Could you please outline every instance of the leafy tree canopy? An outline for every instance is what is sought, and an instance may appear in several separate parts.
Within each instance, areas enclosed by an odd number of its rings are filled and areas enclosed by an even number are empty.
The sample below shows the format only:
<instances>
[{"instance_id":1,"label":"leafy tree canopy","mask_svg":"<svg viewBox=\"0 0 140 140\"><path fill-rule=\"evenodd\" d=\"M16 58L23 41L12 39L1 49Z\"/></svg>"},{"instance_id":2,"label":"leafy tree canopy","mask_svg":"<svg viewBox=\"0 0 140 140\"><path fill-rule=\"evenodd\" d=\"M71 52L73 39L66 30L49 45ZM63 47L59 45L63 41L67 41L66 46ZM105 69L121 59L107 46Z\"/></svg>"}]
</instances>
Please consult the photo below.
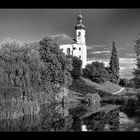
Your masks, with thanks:
<instances>
[{"instance_id":1,"label":"leafy tree canopy","mask_svg":"<svg viewBox=\"0 0 140 140\"><path fill-rule=\"evenodd\" d=\"M105 68L104 63L103 63L96 61L94 62L90 63L92 64L87 64L85 68L83 70L83 76L90 79L91 80L98 83L101 83L107 80L109 80L109 73L108 72Z\"/></svg>"}]
</instances>

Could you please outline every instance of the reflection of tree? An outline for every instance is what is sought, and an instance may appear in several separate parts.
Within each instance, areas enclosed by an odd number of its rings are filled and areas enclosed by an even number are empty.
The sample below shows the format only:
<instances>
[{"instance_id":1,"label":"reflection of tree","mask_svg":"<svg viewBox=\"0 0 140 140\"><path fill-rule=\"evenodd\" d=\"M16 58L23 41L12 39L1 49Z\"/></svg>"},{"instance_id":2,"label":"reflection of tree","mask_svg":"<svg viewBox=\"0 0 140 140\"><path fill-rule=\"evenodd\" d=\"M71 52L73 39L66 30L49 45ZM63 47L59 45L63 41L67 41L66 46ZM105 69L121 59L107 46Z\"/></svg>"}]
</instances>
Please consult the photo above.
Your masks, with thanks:
<instances>
[{"instance_id":1,"label":"reflection of tree","mask_svg":"<svg viewBox=\"0 0 140 140\"><path fill-rule=\"evenodd\" d=\"M0 122L0 131L70 131L71 129L71 125L73 121L72 116L67 114L67 116L65 113L66 109L62 108L62 106L51 106L43 105L42 104L41 109L39 114L31 115L25 115L17 119L1 119ZM65 114L66 116L64 116Z\"/></svg>"},{"instance_id":2,"label":"reflection of tree","mask_svg":"<svg viewBox=\"0 0 140 140\"><path fill-rule=\"evenodd\" d=\"M40 130L43 131L66 131L70 129L72 121L72 119L71 115L65 117L64 114L64 108L61 107L63 106L42 106L42 110L40 112Z\"/></svg>"},{"instance_id":3,"label":"reflection of tree","mask_svg":"<svg viewBox=\"0 0 140 140\"><path fill-rule=\"evenodd\" d=\"M88 117L87 117L82 120L84 122L82 123L86 125L88 130L97 131L104 131L105 129L105 125L108 124L109 124L110 128L108 129L113 130L117 130L119 127L119 111L120 110L117 109L113 110L107 113L103 112L98 112L93 114Z\"/></svg>"},{"instance_id":4,"label":"reflection of tree","mask_svg":"<svg viewBox=\"0 0 140 140\"><path fill-rule=\"evenodd\" d=\"M20 121L21 119L20 131L37 131L39 127L38 128L40 121L40 119L38 114L34 115L26 115L22 117L21 117Z\"/></svg>"},{"instance_id":5,"label":"reflection of tree","mask_svg":"<svg viewBox=\"0 0 140 140\"><path fill-rule=\"evenodd\" d=\"M73 120L71 115L70 115L66 117L53 123L54 132L55 131L71 131L72 124Z\"/></svg>"},{"instance_id":6,"label":"reflection of tree","mask_svg":"<svg viewBox=\"0 0 140 140\"><path fill-rule=\"evenodd\" d=\"M79 117L73 116L72 130L75 131L81 131L81 122L82 124L81 119L77 118Z\"/></svg>"}]
</instances>

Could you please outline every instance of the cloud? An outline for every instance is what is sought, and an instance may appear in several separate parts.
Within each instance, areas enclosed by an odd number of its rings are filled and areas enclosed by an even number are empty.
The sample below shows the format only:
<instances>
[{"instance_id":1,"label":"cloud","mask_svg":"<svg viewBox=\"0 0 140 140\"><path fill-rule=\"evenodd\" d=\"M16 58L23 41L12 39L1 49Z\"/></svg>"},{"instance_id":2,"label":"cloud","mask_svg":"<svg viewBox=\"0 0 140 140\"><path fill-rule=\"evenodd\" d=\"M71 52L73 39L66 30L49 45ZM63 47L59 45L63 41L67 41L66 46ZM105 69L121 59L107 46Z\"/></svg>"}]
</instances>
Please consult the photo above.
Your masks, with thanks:
<instances>
[{"instance_id":1,"label":"cloud","mask_svg":"<svg viewBox=\"0 0 140 140\"><path fill-rule=\"evenodd\" d=\"M124 50L126 48L120 47L122 48L117 48L117 50Z\"/></svg>"},{"instance_id":2,"label":"cloud","mask_svg":"<svg viewBox=\"0 0 140 140\"><path fill-rule=\"evenodd\" d=\"M126 55L130 56L134 56L133 57L137 55L135 54L130 54L132 53Z\"/></svg>"},{"instance_id":3,"label":"cloud","mask_svg":"<svg viewBox=\"0 0 140 140\"><path fill-rule=\"evenodd\" d=\"M93 45L93 47L100 48L106 47L106 45L104 44L100 44L102 45Z\"/></svg>"},{"instance_id":4,"label":"cloud","mask_svg":"<svg viewBox=\"0 0 140 140\"><path fill-rule=\"evenodd\" d=\"M106 44L102 44L100 45L88 45L87 49L89 49L100 48L104 48L108 46Z\"/></svg>"},{"instance_id":5,"label":"cloud","mask_svg":"<svg viewBox=\"0 0 140 140\"><path fill-rule=\"evenodd\" d=\"M104 66L108 66L109 60L110 59L98 59L94 58L96 59L91 59L89 58L87 62L89 64L90 64L94 61L102 62L106 65Z\"/></svg>"},{"instance_id":6,"label":"cloud","mask_svg":"<svg viewBox=\"0 0 140 140\"><path fill-rule=\"evenodd\" d=\"M136 64L136 59L134 58L121 58L119 59L120 69L120 74L121 78L126 78L131 79L133 76L132 71L133 73L134 68L136 67L135 62Z\"/></svg>"},{"instance_id":7,"label":"cloud","mask_svg":"<svg viewBox=\"0 0 140 140\"><path fill-rule=\"evenodd\" d=\"M90 46L87 46L87 49L94 49Z\"/></svg>"},{"instance_id":8,"label":"cloud","mask_svg":"<svg viewBox=\"0 0 140 140\"><path fill-rule=\"evenodd\" d=\"M106 53L110 53L110 51L94 51L90 53L93 54L99 54Z\"/></svg>"},{"instance_id":9,"label":"cloud","mask_svg":"<svg viewBox=\"0 0 140 140\"><path fill-rule=\"evenodd\" d=\"M134 64L135 64L136 60L135 58L119 58L119 62L125 64L131 64L129 63Z\"/></svg>"}]
</instances>

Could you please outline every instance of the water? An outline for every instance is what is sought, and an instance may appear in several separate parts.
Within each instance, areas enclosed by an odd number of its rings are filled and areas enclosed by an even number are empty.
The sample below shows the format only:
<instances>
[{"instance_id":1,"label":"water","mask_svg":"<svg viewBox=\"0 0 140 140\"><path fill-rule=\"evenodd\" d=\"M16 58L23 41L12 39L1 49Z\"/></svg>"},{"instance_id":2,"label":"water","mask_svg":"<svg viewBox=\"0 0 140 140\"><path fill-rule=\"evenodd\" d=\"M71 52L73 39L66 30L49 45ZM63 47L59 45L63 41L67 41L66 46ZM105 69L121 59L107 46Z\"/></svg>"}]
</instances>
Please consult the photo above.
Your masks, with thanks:
<instances>
[{"instance_id":1,"label":"water","mask_svg":"<svg viewBox=\"0 0 140 140\"><path fill-rule=\"evenodd\" d=\"M119 108L111 109L115 106L109 105L105 107L107 108L103 108L103 110L98 111L98 109L93 106L79 104L77 105L73 105L69 104L64 107L62 105L56 106L52 106L42 105L39 113L34 115L25 115L21 117L16 119L0 120L0 131L73 131L103 131L126 131L129 127L134 125L138 122L133 118L128 118L128 117L125 113L120 111ZM134 131L140 131L137 127L132 130Z\"/></svg>"},{"instance_id":2,"label":"water","mask_svg":"<svg viewBox=\"0 0 140 140\"><path fill-rule=\"evenodd\" d=\"M128 117L125 113L121 112L119 114L119 120L120 124L119 127L119 131L124 131L128 129L128 128L136 123L134 119L128 118Z\"/></svg>"}]
</instances>

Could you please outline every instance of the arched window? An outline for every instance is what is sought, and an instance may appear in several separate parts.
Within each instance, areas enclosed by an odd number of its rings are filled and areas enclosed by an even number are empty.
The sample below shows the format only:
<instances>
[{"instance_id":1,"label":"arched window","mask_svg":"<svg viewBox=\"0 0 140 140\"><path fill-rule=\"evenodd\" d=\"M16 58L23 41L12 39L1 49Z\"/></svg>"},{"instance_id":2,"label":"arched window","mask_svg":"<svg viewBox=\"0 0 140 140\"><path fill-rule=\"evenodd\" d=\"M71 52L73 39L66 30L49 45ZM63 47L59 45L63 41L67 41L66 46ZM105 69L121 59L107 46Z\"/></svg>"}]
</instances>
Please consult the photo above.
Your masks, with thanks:
<instances>
[{"instance_id":1,"label":"arched window","mask_svg":"<svg viewBox=\"0 0 140 140\"><path fill-rule=\"evenodd\" d=\"M78 57L81 59L81 56Z\"/></svg>"},{"instance_id":2,"label":"arched window","mask_svg":"<svg viewBox=\"0 0 140 140\"><path fill-rule=\"evenodd\" d=\"M81 50L81 47L79 47L79 50Z\"/></svg>"},{"instance_id":3,"label":"arched window","mask_svg":"<svg viewBox=\"0 0 140 140\"><path fill-rule=\"evenodd\" d=\"M81 32L78 32L78 36L81 36Z\"/></svg>"},{"instance_id":4,"label":"arched window","mask_svg":"<svg viewBox=\"0 0 140 140\"><path fill-rule=\"evenodd\" d=\"M68 48L67 51L67 55L70 55L70 48Z\"/></svg>"}]
</instances>

